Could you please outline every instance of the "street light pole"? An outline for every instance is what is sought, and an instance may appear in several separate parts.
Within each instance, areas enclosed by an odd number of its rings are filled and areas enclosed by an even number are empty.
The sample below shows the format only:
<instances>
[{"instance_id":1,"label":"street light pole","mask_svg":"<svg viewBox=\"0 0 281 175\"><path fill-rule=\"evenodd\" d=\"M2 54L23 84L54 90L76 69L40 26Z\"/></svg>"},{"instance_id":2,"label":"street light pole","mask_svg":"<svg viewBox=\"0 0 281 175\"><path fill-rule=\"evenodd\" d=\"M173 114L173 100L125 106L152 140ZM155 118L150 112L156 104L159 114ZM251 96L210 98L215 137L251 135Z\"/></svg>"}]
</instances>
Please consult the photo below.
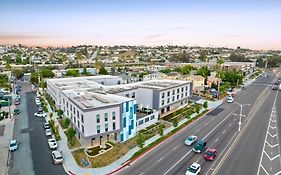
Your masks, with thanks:
<instances>
[{"instance_id":1,"label":"street light pole","mask_svg":"<svg viewBox=\"0 0 281 175\"><path fill-rule=\"evenodd\" d=\"M243 105L237 102L233 102L236 104L240 106L240 111L239 118L238 127L239 125L238 130L239 134L241 131L242 117L242 116L246 116L242 114L243 108L243 106L247 106L245 105L250 106L250 104L243 104Z\"/></svg>"}]
</instances>

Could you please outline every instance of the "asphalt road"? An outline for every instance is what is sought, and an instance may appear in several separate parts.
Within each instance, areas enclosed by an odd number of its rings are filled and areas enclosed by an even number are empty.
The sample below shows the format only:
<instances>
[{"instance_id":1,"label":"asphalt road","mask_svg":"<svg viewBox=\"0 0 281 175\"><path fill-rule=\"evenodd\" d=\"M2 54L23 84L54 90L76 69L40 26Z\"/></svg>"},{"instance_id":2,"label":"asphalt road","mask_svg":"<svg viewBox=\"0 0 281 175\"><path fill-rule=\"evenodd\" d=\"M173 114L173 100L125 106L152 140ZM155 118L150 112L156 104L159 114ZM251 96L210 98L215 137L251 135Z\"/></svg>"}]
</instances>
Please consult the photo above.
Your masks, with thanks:
<instances>
[{"instance_id":1,"label":"asphalt road","mask_svg":"<svg viewBox=\"0 0 281 175\"><path fill-rule=\"evenodd\" d=\"M49 149L43 126L42 126L46 119L38 118L33 116L36 111L37 113L37 107L34 101L35 94L31 90L30 85L20 83L23 92L21 108L23 108L23 112L20 116L24 122L20 122L16 121L15 126L14 138L17 138L19 141L19 150L15 153L15 159L12 166L10 166L9 174L12 175L18 174L27 175L37 174L44 175L48 175L53 174L58 175L62 175L66 174L62 166L63 165L54 165L51 155L51 150ZM23 152L28 156L23 156L23 154L16 156L19 152ZM23 135L25 139L22 139Z\"/></svg>"},{"instance_id":2,"label":"asphalt road","mask_svg":"<svg viewBox=\"0 0 281 175\"><path fill-rule=\"evenodd\" d=\"M202 174L211 174L216 168L215 161L219 162L219 160L223 158L225 152L231 145L238 136L238 126L239 116L232 114L234 113L239 114L241 108L235 103L231 104L225 103L217 109L212 112L215 115L206 115L195 122L148 153L137 161L132 163L131 165L123 169L119 174L133 174L137 175L164 174L184 174L188 166L195 162L201 163L202 168ZM244 127L249 135L255 135L259 136L259 134L256 130L252 131L251 128L255 128L254 123L258 123L265 127L260 130L266 130L267 126L263 120L259 121L260 118L265 112L261 110L266 109L270 112L273 104L272 96L275 96L271 90L271 86L265 86L272 84L274 77L267 77L269 78L260 77L255 83L264 85L258 86L250 86L236 95L235 101L242 104L250 104L250 106L245 106L243 109L243 114L247 115L242 120L242 132ZM197 135L199 139L205 139L207 142L207 147L215 147L218 151L218 157L212 162L204 160L203 155L192 152L192 147L184 145L184 140L190 135ZM237 169L236 164L232 163L233 168L232 172L221 173L225 175L228 173L233 174ZM253 147L249 147L250 153L255 154ZM239 174L246 174L242 169ZM242 157L245 153L242 150ZM229 157L231 161L232 154ZM246 157L250 159L252 157L248 156ZM257 131L260 127L256 127ZM267 108L271 105L270 109Z\"/></svg>"}]
</instances>

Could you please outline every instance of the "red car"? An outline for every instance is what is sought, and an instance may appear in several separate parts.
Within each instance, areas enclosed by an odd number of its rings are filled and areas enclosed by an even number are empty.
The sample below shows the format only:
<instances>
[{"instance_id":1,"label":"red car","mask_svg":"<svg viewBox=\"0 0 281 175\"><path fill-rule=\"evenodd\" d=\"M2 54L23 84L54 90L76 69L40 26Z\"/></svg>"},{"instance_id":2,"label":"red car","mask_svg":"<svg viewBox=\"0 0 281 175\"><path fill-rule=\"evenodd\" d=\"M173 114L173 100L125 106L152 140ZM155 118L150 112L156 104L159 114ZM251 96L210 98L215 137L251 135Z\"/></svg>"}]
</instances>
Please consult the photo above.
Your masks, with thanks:
<instances>
[{"instance_id":1,"label":"red car","mask_svg":"<svg viewBox=\"0 0 281 175\"><path fill-rule=\"evenodd\" d=\"M20 105L20 101L18 100L16 100L15 103L15 105Z\"/></svg>"},{"instance_id":2,"label":"red car","mask_svg":"<svg viewBox=\"0 0 281 175\"><path fill-rule=\"evenodd\" d=\"M217 154L217 150L212 148L210 148L205 152L204 157L206 160L210 160L211 161L215 159L213 158L215 158Z\"/></svg>"}]
</instances>

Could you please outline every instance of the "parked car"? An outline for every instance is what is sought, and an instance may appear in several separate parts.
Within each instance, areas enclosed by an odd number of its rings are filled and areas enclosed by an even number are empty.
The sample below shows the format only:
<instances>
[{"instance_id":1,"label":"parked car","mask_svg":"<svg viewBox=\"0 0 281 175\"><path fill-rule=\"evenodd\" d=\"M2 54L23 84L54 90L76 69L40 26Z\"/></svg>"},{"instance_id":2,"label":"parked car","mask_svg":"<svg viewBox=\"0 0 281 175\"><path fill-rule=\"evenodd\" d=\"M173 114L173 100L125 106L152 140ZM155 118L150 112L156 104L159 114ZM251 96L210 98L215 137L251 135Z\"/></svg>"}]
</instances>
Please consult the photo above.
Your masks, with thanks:
<instances>
[{"instance_id":1,"label":"parked car","mask_svg":"<svg viewBox=\"0 0 281 175\"><path fill-rule=\"evenodd\" d=\"M187 139L186 137L185 144L189 146L196 142L197 138L197 136L191 135L193 136L189 136Z\"/></svg>"},{"instance_id":2,"label":"parked car","mask_svg":"<svg viewBox=\"0 0 281 175\"><path fill-rule=\"evenodd\" d=\"M55 164L59 164L63 162L63 156L61 151L55 150L56 151L52 151L52 156L54 163Z\"/></svg>"},{"instance_id":3,"label":"parked car","mask_svg":"<svg viewBox=\"0 0 281 175\"><path fill-rule=\"evenodd\" d=\"M38 112L43 112L43 110L42 106L39 106L38 108Z\"/></svg>"},{"instance_id":4,"label":"parked car","mask_svg":"<svg viewBox=\"0 0 281 175\"><path fill-rule=\"evenodd\" d=\"M18 144L17 140L11 140L9 147L9 149L12 153L12 151L16 151L18 148Z\"/></svg>"},{"instance_id":5,"label":"parked car","mask_svg":"<svg viewBox=\"0 0 281 175\"><path fill-rule=\"evenodd\" d=\"M193 163L192 164L192 165L188 167L187 171L186 171L185 175L198 175L200 173L201 169L201 165L195 162Z\"/></svg>"},{"instance_id":6,"label":"parked car","mask_svg":"<svg viewBox=\"0 0 281 175\"><path fill-rule=\"evenodd\" d=\"M193 151L197 153L200 153L205 149L206 145L206 141L202 140L200 140L197 142L196 143L194 146Z\"/></svg>"},{"instance_id":7,"label":"parked car","mask_svg":"<svg viewBox=\"0 0 281 175\"><path fill-rule=\"evenodd\" d=\"M48 140L48 144L51 150L52 149L57 149L58 146L56 140L53 138L49 139Z\"/></svg>"},{"instance_id":8,"label":"parked car","mask_svg":"<svg viewBox=\"0 0 281 175\"><path fill-rule=\"evenodd\" d=\"M227 102L229 103L233 103L234 101L233 97L229 95L227 97Z\"/></svg>"},{"instance_id":9,"label":"parked car","mask_svg":"<svg viewBox=\"0 0 281 175\"><path fill-rule=\"evenodd\" d=\"M51 129L46 129L45 131L45 135L48 136L52 136L52 134Z\"/></svg>"},{"instance_id":10,"label":"parked car","mask_svg":"<svg viewBox=\"0 0 281 175\"><path fill-rule=\"evenodd\" d=\"M44 123L43 125L44 129L50 129L50 127L49 123Z\"/></svg>"},{"instance_id":11,"label":"parked car","mask_svg":"<svg viewBox=\"0 0 281 175\"><path fill-rule=\"evenodd\" d=\"M15 105L20 105L20 101L19 100L15 100Z\"/></svg>"},{"instance_id":12,"label":"parked car","mask_svg":"<svg viewBox=\"0 0 281 175\"><path fill-rule=\"evenodd\" d=\"M242 88L242 90L246 90L246 86L242 86L241 90Z\"/></svg>"},{"instance_id":13,"label":"parked car","mask_svg":"<svg viewBox=\"0 0 281 175\"><path fill-rule=\"evenodd\" d=\"M212 148L210 148L205 152L204 157L206 160L210 160L211 161L215 159L213 158L215 158L217 154L217 150Z\"/></svg>"},{"instance_id":14,"label":"parked car","mask_svg":"<svg viewBox=\"0 0 281 175\"><path fill-rule=\"evenodd\" d=\"M47 116L47 114L42 112L37 112L33 114L35 115L33 116L38 117L43 117L43 118Z\"/></svg>"},{"instance_id":15,"label":"parked car","mask_svg":"<svg viewBox=\"0 0 281 175\"><path fill-rule=\"evenodd\" d=\"M272 90L277 90L278 88L278 86L274 85L272 88Z\"/></svg>"},{"instance_id":16,"label":"parked car","mask_svg":"<svg viewBox=\"0 0 281 175\"><path fill-rule=\"evenodd\" d=\"M20 114L20 112L19 108L15 108L13 111L13 114L16 115Z\"/></svg>"}]
</instances>

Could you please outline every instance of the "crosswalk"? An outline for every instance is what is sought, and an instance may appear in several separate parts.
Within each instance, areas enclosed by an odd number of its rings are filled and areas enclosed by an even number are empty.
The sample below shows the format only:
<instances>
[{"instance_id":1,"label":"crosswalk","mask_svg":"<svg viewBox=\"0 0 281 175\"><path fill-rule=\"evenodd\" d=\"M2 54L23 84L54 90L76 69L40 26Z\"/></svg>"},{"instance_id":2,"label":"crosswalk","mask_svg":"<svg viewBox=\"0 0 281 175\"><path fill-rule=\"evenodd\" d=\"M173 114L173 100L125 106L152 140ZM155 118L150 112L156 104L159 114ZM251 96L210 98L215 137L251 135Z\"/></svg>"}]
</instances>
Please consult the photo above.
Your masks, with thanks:
<instances>
[{"instance_id":1,"label":"crosswalk","mask_svg":"<svg viewBox=\"0 0 281 175\"><path fill-rule=\"evenodd\" d=\"M258 83L249 84L252 86L276 86L273 84L268 84Z\"/></svg>"}]
</instances>

